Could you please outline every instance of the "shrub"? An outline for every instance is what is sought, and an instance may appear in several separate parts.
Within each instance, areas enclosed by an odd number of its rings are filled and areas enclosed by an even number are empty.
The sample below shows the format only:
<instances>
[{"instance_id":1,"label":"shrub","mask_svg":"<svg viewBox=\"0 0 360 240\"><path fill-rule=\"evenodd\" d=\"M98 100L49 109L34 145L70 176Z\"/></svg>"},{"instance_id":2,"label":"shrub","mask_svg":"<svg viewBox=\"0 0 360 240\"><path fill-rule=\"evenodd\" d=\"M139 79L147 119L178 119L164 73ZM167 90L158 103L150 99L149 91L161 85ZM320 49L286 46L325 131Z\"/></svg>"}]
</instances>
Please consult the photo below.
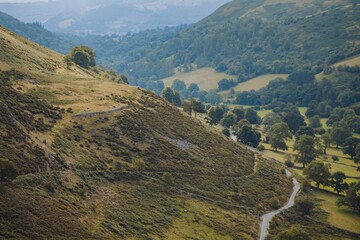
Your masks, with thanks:
<instances>
[{"instance_id":1,"label":"shrub","mask_svg":"<svg viewBox=\"0 0 360 240\"><path fill-rule=\"evenodd\" d=\"M280 207L280 203L278 199L279 198L274 197L270 199L270 205L273 210L279 209Z\"/></svg>"},{"instance_id":2,"label":"shrub","mask_svg":"<svg viewBox=\"0 0 360 240\"><path fill-rule=\"evenodd\" d=\"M224 128L222 132L226 137L230 137L231 133L230 135L230 130L228 128Z\"/></svg>"},{"instance_id":3,"label":"shrub","mask_svg":"<svg viewBox=\"0 0 360 240\"><path fill-rule=\"evenodd\" d=\"M286 166L291 168L294 167L294 163L290 160L286 160L285 163Z\"/></svg>"},{"instance_id":4,"label":"shrub","mask_svg":"<svg viewBox=\"0 0 360 240\"><path fill-rule=\"evenodd\" d=\"M264 151L265 151L265 146L261 144L259 144L257 148L257 150L261 152Z\"/></svg>"},{"instance_id":5,"label":"shrub","mask_svg":"<svg viewBox=\"0 0 360 240\"><path fill-rule=\"evenodd\" d=\"M333 155L332 158L333 161L339 161L339 157L335 155Z\"/></svg>"},{"instance_id":6,"label":"shrub","mask_svg":"<svg viewBox=\"0 0 360 240\"><path fill-rule=\"evenodd\" d=\"M285 230L284 230L277 234L277 240L310 240L311 238L306 231L296 226L294 226L289 229Z\"/></svg>"},{"instance_id":7,"label":"shrub","mask_svg":"<svg viewBox=\"0 0 360 240\"><path fill-rule=\"evenodd\" d=\"M298 197L295 202L297 211L301 213L303 215L307 215L315 208L315 204L313 200L311 198L307 197Z\"/></svg>"},{"instance_id":8,"label":"shrub","mask_svg":"<svg viewBox=\"0 0 360 240\"><path fill-rule=\"evenodd\" d=\"M17 177L18 173L18 171L14 164L8 160L0 159L0 182L10 182Z\"/></svg>"},{"instance_id":9,"label":"shrub","mask_svg":"<svg viewBox=\"0 0 360 240\"><path fill-rule=\"evenodd\" d=\"M166 183L170 185L172 185L174 183L174 179L171 173L164 173L162 177L162 180Z\"/></svg>"},{"instance_id":10,"label":"shrub","mask_svg":"<svg viewBox=\"0 0 360 240\"><path fill-rule=\"evenodd\" d=\"M306 179L302 181L301 184L301 188L303 192L308 192L311 188L311 182L308 180Z\"/></svg>"}]
</instances>

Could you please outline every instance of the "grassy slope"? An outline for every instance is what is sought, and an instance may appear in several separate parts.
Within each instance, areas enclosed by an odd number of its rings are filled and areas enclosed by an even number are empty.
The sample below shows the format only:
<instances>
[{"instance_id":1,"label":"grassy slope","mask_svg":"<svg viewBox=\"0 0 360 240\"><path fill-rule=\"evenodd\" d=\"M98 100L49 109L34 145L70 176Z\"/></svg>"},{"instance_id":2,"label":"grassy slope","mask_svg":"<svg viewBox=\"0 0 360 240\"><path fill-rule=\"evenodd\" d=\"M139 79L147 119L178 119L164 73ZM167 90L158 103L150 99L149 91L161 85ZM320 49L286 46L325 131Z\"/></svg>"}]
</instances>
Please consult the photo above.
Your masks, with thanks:
<instances>
[{"instance_id":1,"label":"grassy slope","mask_svg":"<svg viewBox=\"0 0 360 240\"><path fill-rule=\"evenodd\" d=\"M221 80L225 78L230 79L236 79L236 77L227 74L221 73L216 72L214 69L210 68L202 68L197 70L196 70L186 73L177 74L173 76L168 78L162 79L165 85L165 86L170 87L172 83L175 79L177 79L185 81L185 82L188 87L191 83L195 83L198 84L200 89L203 90L208 90L215 89L218 87L217 83Z\"/></svg>"},{"instance_id":2,"label":"grassy slope","mask_svg":"<svg viewBox=\"0 0 360 240\"><path fill-rule=\"evenodd\" d=\"M200 122L190 118L151 93L126 85L114 83L101 71L97 73L75 67L67 68L63 61L63 56L32 43L1 28L0 33L0 56L1 74L1 107L8 105L9 111L1 121L0 149L7 150L2 156L14 162L20 169L21 175L11 184L0 185L1 195L6 197L0 198L0 238L69 239L178 239L198 237L199 232L210 239L257 239L259 215L269 209L269 199L275 197L284 203L291 190L291 183L279 171L280 166L272 165L260 159L254 173L255 155L241 146L226 139ZM74 117L74 114L98 111L107 111L122 106L131 106L126 109L93 116ZM162 181L166 172L171 173L170 180ZM27 164L18 164L24 156ZM54 112L62 116L54 120ZM54 109L49 103L59 107Z\"/></svg>"}]
</instances>

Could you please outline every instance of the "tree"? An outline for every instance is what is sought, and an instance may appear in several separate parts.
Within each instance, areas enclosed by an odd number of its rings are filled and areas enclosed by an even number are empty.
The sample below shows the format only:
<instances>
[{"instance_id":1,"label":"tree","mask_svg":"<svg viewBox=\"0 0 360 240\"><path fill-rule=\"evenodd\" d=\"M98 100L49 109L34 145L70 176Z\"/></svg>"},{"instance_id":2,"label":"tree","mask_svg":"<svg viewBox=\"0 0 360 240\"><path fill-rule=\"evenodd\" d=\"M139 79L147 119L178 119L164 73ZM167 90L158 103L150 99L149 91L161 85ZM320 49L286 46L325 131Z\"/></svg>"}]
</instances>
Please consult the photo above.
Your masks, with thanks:
<instances>
[{"instance_id":1,"label":"tree","mask_svg":"<svg viewBox=\"0 0 360 240\"><path fill-rule=\"evenodd\" d=\"M298 131L297 131L295 135L296 137L297 140L301 135L307 135L314 138L315 137L315 133L313 128L306 126L301 126Z\"/></svg>"},{"instance_id":2,"label":"tree","mask_svg":"<svg viewBox=\"0 0 360 240\"><path fill-rule=\"evenodd\" d=\"M197 95L200 90L200 89L198 85L199 84L193 83L191 83L188 88L187 91L191 97L197 97Z\"/></svg>"},{"instance_id":3,"label":"tree","mask_svg":"<svg viewBox=\"0 0 360 240\"><path fill-rule=\"evenodd\" d=\"M352 160L356 155L356 148L358 143L359 145L360 141L358 138L350 137L349 138L345 140L344 146L343 153L349 155L351 158Z\"/></svg>"},{"instance_id":4,"label":"tree","mask_svg":"<svg viewBox=\"0 0 360 240\"><path fill-rule=\"evenodd\" d=\"M233 80L227 79L223 79L218 82L218 90L220 91L224 91L229 89L237 85L237 82Z\"/></svg>"},{"instance_id":5,"label":"tree","mask_svg":"<svg viewBox=\"0 0 360 240\"><path fill-rule=\"evenodd\" d=\"M338 199L337 204L338 207L345 206L349 207L350 208L355 212L360 215L360 182L354 183L354 182L350 184L349 189L345 192L346 194L344 198L342 198Z\"/></svg>"},{"instance_id":6,"label":"tree","mask_svg":"<svg viewBox=\"0 0 360 240\"><path fill-rule=\"evenodd\" d=\"M261 120L261 118L260 118L255 110L251 108L249 108L245 110L245 117L244 115L245 119L246 119L252 124L259 124Z\"/></svg>"},{"instance_id":7,"label":"tree","mask_svg":"<svg viewBox=\"0 0 360 240\"><path fill-rule=\"evenodd\" d=\"M277 234L276 240L311 240L311 238L308 233L304 230L298 227L294 226L293 226L289 229L284 230Z\"/></svg>"},{"instance_id":8,"label":"tree","mask_svg":"<svg viewBox=\"0 0 360 240\"><path fill-rule=\"evenodd\" d=\"M332 186L333 187L335 192L337 192L338 196L341 192L343 192L349 188L349 184L343 181L346 180L346 176L344 172L339 171L332 174L330 182L330 186Z\"/></svg>"},{"instance_id":9,"label":"tree","mask_svg":"<svg viewBox=\"0 0 360 240\"><path fill-rule=\"evenodd\" d=\"M317 115L314 116L310 118L309 119L309 126L312 128L321 128L322 126L321 122L320 121L320 117Z\"/></svg>"},{"instance_id":10,"label":"tree","mask_svg":"<svg viewBox=\"0 0 360 240\"><path fill-rule=\"evenodd\" d=\"M298 71L290 74L287 79L297 84L302 85L307 83L311 83L314 82L315 78L314 74L310 72L306 71Z\"/></svg>"},{"instance_id":11,"label":"tree","mask_svg":"<svg viewBox=\"0 0 360 240\"><path fill-rule=\"evenodd\" d=\"M268 131L274 124L279 123L282 121L280 116L279 115L274 113L275 112L269 112L262 118L261 122L264 127L265 131Z\"/></svg>"},{"instance_id":12,"label":"tree","mask_svg":"<svg viewBox=\"0 0 360 240\"><path fill-rule=\"evenodd\" d=\"M76 64L84 68L87 68L96 66L96 62L95 60L96 54L90 47L84 46L78 46L72 48L70 53L65 57L68 59L69 59Z\"/></svg>"},{"instance_id":13,"label":"tree","mask_svg":"<svg viewBox=\"0 0 360 240\"><path fill-rule=\"evenodd\" d=\"M225 113L222 119L222 125L228 128L229 128L235 124L237 118L235 114L231 112L226 112L228 113Z\"/></svg>"},{"instance_id":14,"label":"tree","mask_svg":"<svg viewBox=\"0 0 360 240\"><path fill-rule=\"evenodd\" d=\"M359 163L360 161L360 143L358 144L357 145L355 150L355 154L354 161L355 163Z\"/></svg>"},{"instance_id":15,"label":"tree","mask_svg":"<svg viewBox=\"0 0 360 240\"><path fill-rule=\"evenodd\" d=\"M255 131L252 127L248 125L243 125L236 134L237 140L242 143L249 146L254 147L254 148L258 146L260 142L261 138L261 134Z\"/></svg>"},{"instance_id":16,"label":"tree","mask_svg":"<svg viewBox=\"0 0 360 240\"><path fill-rule=\"evenodd\" d=\"M181 106L181 101L180 96L177 92L172 89L168 87L162 91L162 97L167 101L171 103L176 106Z\"/></svg>"},{"instance_id":17,"label":"tree","mask_svg":"<svg viewBox=\"0 0 360 240\"><path fill-rule=\"evenodd\" d=\"M176 79L176 80L173 81L171 88L176 91L180 93L183 93L187 91L187 88L185 82L181 80Z\"/></svg>"},{"instance_id":18,"label":"tree","mask_svg":"<svg viewBox=\"0 0 360 240\"><path fill-rule=\"evenodd\" d=\"M12 162L0 158L0 182L10 182L17 177L18 173L18 171L14 164Z\"/></svg>"},{"instance_id":19,"label":"tree","mask_svg":"<svg viewBox=\"0 0 360 240\"><path fill-rule=\"evenodd\" d=\"M300 113L290 112L288 112L284 117L284 123L285 121L288 125L291 131L294 133L302 126L304 126L306 125L304 119L301 115Z\"/></svg>"},{"instance_id":20,"label":"tree","mask_svg":"<svg viewBox=\"0 0 360 240\"><path fill-rule=\"evenodd\" d=\"M283 122L279 123L277 123L273 125L270 129L268 134L270 146L277 151L277 149L287 150L288 148L285 141L287 139L291 139L292 137L289 128L287 124Z\"/></svg>"},{"instance_id":21,"label":"tree","mask_svg":"<svg viewBox=\"0 0 360 240\"><path fill-rule=\"evenodd\" d=\"M326 186L329 182L329 177L330 179L331 175L329 171L329 165L325 165L322 161L313 161L305 168L303 172L307 177L309 179L310 179L316 183L317 188L319 188L321 184L322 185Z\"/></svg>"},{"instance_id":22,"label":"tree","mask_svg":"<svg viewBox=\"0 0 360 240\"><path fill-rule=\"evenodd\" d=\"M297 153L295 161L303 164L303 167L312 162L315 158L316 157L315 142L314 138L311 137L307 135L301 135L294 145L294 150L299 152Z\"/></svg>"},{"instance_id":23,"label":"tree","mask_svg":"<svg viewBox=\"0 0 360 240\"><path fill-rule=\"evenodd\" d=\"M326 154L327 154L327 149L330 147L331 143L331 139L329 134L327 133L328 134L323 134L325 135L321 136L321 138L323 145L323 153Z\"/></svg>"},{"instance_id":24,"label":"tree","mask_svg":"<svg viewBox=\"0 0 360 240\"><path fill-rule=\"evenodd\" d=\"M211 125L215 125L219 123L223 117L225 113L227 110L225 106L217 106L215 107L211 107L208 112L208 121L210 124Z\"/></svg>"},{"instance_id":25,"label":"tree","mask_svg":"<svg viewBox=\"0 0 360 240\"><path fill-rule=\"evenodd\" d=\"M347 127L343 126L337 126L333 128L330 133L330 137L331 141L335 143L337 148L345 143L345 140L351 136L351 132Z\"/></svg>"},{"instance_id":26,"label":"tree","mask_svg":"<svg viewBox=\"0 0 360 240\"><path fill-rule=\"evenodd\" d=\"M236 116L236 122L240 121L240 120L245 118L245 111L243 107L235 107L232 111Z\"/></svg>"}]
</instances>

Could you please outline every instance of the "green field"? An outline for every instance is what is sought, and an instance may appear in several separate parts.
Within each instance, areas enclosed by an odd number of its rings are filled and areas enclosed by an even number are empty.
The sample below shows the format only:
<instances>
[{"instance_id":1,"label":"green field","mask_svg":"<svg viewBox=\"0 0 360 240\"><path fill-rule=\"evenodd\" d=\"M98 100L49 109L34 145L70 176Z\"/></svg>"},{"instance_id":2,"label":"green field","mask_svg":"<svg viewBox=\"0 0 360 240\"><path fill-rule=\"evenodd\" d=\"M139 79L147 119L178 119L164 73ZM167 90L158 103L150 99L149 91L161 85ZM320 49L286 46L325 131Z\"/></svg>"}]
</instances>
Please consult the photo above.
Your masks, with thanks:
<instances>
[{"instance_id":1,"label":"green field","mask_svg":"<svg viewBox=\"0 0 360 240\"><path fill-rule=\"evenodd\" d=\"M315 194L316 197L322 200L322 203L320 207L321 208L330 214L327 220L332 225L338 227L338 228L347 230L353 232L360 233L360 216L355 214L349 209L345 207L338 208L336 205L336 200L337 202L338 197L332 194L324 192L316 191Z\"/></svg>"},{"instance_id":2,"label":"green field","mask_svg":"<svg viewBox=\"0 0 360 240\"><path fill-rule=\"evenodd\" d=\"M270 82L271 81L277 78L287 78L288 75L286 74L268 74L260 76L249 80L245 82L243 82L234 87L235 92L249 91L254 90L258 90L268 85ZM221 92L225 95L230 93L229 89L228 91Z\"/></svg>"},{"instance_id":3,"label":"green field","mask_svg":"<svg viewBox=\"0 0 360 240\"><path fill-rule=\"evenodd\" d=\"M200 89L203 90L208 90L215 89L218 87L217 83L224 78L236 80L236 76L223 73L216 72L214 69L210 68L202 68L200 69L185 73L180 73L164 79L161 79L164 83L166 87L170 87L175 79L183 80L186 84L188 87L191 83L195 83L198 84Z\"/></svg>"}]
</instances>

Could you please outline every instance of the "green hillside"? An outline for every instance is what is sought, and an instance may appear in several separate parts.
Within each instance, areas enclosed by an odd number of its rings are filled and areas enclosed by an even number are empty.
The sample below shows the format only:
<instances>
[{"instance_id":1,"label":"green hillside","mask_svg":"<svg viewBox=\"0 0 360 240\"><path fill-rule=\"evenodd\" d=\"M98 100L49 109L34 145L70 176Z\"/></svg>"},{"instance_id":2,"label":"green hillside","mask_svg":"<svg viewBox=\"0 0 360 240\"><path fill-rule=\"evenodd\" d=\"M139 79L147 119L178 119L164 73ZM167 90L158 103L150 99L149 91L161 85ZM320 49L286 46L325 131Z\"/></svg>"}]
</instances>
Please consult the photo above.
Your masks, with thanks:
<instances>
[{"instance_id":1,"label":"green hillside","mask_svg":"<svg viewBox=\"0 0 360 240\"><path fill-rule=\"evenodd\" d=\"M7 28L14 32L39 44L59 52L61 53L65 53L69 52L69 50L73 45L69 42L55 34L45 29L41 23L24 23L16 19L11 16L0 11L0 26Z\"/></svg>"},{"instance_id":2,"label":"green hillside","mask_svg":"<svg viewBox=\"0 0 360 240\"><path fill-rule=\"evenodd\" d=\"M360 38L358 25L360 13L360 6L346 0L333 1L321 0L284 1L246 0L234 0L220 8L213 14L196 24L183 28L168 28L161 30L148 31L119 37L114 36L76 39L79 43L85 43L92 46L98 52L108 53L99 57L99 61L121 72L126 72L133 83L142 86L146 86L146 82L160 79L173 75L175 69L181 69L185 72L204 67L211 67L219 71L238 76L239 80L243 81L265 74L288 74L298 69L304 69L311 70L317 73L327 66L346 58L359 54L360 50Z\"/></svg>"},{"instance_id":3,"label":"green hillside","mask_svg":"<svg viewBox=\"0 0 360 240\"><path fill-rule=\"evenodd\" d=\"M244 147L227 139L195 119L191 118L152 93L133 87L111 81L107 73L100 69L85 70L75 66L67 66L62 55L35 44L0 27L0 135L1 163L9 161L18 169L19 175L10 183L0 182L0 239L188 239L200 237L204 239L258 239L259 216L270 209L270 199L278 199L280 203L285 203L291 191L291 183L280 170L281 166L266 161Z\"/></svg>"}]
</instances>

